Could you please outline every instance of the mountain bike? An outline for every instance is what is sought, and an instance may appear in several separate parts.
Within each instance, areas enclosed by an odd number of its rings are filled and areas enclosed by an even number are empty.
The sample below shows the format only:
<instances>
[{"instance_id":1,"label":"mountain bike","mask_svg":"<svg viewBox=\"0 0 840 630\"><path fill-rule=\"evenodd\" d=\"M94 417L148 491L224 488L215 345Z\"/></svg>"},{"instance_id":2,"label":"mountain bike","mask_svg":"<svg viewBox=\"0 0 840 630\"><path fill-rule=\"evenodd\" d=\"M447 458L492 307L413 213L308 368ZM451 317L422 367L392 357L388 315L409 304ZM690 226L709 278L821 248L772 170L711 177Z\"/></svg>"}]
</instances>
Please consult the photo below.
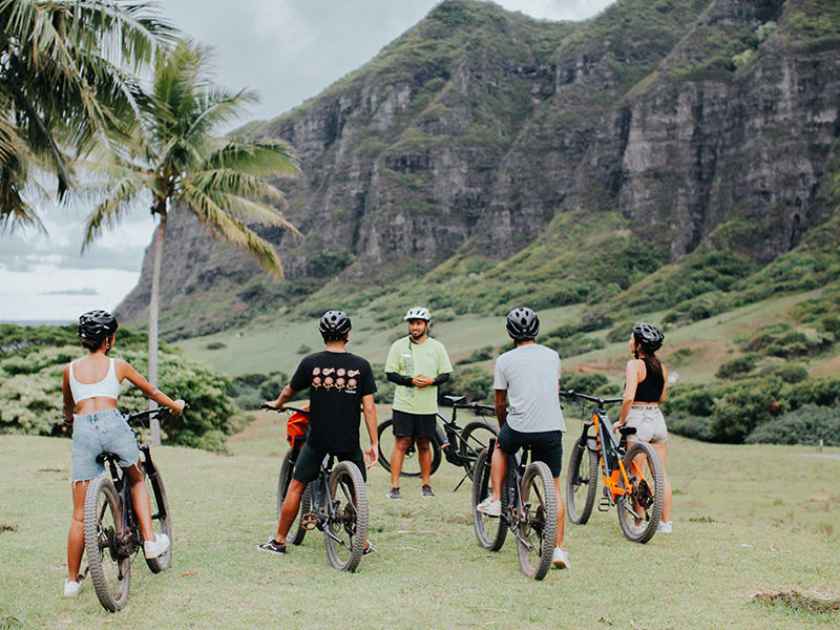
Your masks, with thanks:
<instances>
[{"instance_id":1,"label":"mountain bike","mask_svg":"<svg viewBox=\"0 0 840 630\"><path fill-rule=\"evenodd\" d=\"M599 470L603 486L603 495L598 505L599 511L607 512L612 505L616 506L621 531L628 540L646 544L655 535L662 511L664 496L664 475L662 466L654 449L645 442L634 441L628 450L627 438L637 432L633 427L621 427L619 441L614 440L606 406L623 402L621 398L605 399L569 391L560 393L565 398L594 403L590 418L585 421L581 434L572 449L565 484L567 511L570 522L581 525L588 522L594 506L598 482Z\"/></svg>"},{"instance_id":2,"label":"mountain bike","mask_svg":"<svg viewBox=\"0 0 840 630\"><path fill-rule=\"evenodd\" d=\"M557 509L554 479L548 466L539 460L528 463L530 448L524 448L521 455L508 455L508 467L501 496L502 510L500 517L489 517L478 511L477 506L491 494L491 456L497 440L492 439L489 446L480 453L475 466L475 475L473 480L472 503L475 533L480 547L492 551L499 551L504 544L508 530L516 537L520 567L524 575L541 581L550 569L555 542L557 519Z\"/></svg>"},{"instance_id":3,"label":"mountain bike","mask_svg":"<svg viewBox=\"0 0 840 630\"><path fill-rule=\"evenodd\" d=\"M473 402L466 402L465 396L443 396L452 406L452 415L448 420L438 412L437 417L438 424L436 434L430 441L432 452L431 475L437 471L444 456L451 465L464 468L465 475L453 490L457 491L466 479L473 477L474 466L480 452L488 446L490 439L497 437L498 429L492 424L484 420L477 420L467 423L462 429L457 423L457 413L459 409L470 410L478 417L491 416L495 419L495 408L489 405ZM392 431L393 419L388 419L378 425L379 452L379 462L386 471L391 472L390 458L396 439ZM405 455L400 477L419 477L421 473L416 445L412 443ZM449 446L444 450L441 445L448 442Z\"/></svg>"},{"instance_id":4,"label":"mountain bike","mask_svg":"<svg viewBox=\"0 0 840 630\"><path fill-rule=\"evenodd\" d=\"M318 478L307 485L302 497L298 515L290 528L288 540L295 545L301 545L307 532L317 528L323 533L328 561L336 570L354 572L362 558L367 540L368 518L368 502L366 485L361 473L356 465L348 461L335 463L335 459L331 454L323 459ZM294 445L285 455L281 466L277 490L277 507L278 515L293 477L294 467L303 445L303 441L296 441ZM281 410L309 414L307 410L286 406Z\"/></svg>"},{"instance_id":5,"label":"mountain bike","mask_svg":"<svg viewBox=\"0 0 840 630\"><path fill-rule=\"evenodd\" d=\"M84 531L87 568L84 573L89 573L101 605L110 612L120 611L128 601L132 562L136 553L142 549L143 541L132 503L130 484L124 470L118 464L118 458L110 453L103 453L97 458L110 472L91 481L86 493L84 512ZM152 459L149 444L139 443L148 494L150 498L152 525L155 533L167 535L172 542L172 519L162 476ZM127 421L141 440L136 427L141 426L148 429L150 418L165 419L171 415L168 409L161 408L128 416ZM172 545L166 553L154 559L145 559L149 569L155 574L170 567L172 560Z\"/></svg>"}]
</instances>

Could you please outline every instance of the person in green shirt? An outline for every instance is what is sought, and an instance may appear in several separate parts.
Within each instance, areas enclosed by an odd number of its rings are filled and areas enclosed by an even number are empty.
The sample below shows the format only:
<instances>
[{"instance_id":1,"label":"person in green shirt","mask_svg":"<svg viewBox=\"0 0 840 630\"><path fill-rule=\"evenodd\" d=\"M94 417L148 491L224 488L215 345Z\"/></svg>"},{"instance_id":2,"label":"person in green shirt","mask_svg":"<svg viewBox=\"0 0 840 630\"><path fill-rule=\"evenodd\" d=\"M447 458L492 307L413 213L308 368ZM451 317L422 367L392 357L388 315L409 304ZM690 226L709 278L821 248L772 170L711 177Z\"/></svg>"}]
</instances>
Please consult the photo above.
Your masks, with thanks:
<instances>
[{"instance_id":1,"label":"person in green shirt","mask_svg":"<svg viewBox=\"0 0 840 630\"><path fill-rule=\"evenodd\" d=\"M393 421L395 444L391 459L391 488L386 497L392 499L400 499L399 481L405 454L412 444L416 444L421 471L421 493L423 497L434 497L430 482L432 452L430 440L434 438L437 429L436 418L438 411L438 386L448 381L453 369L447 352L443 344L429 336L430 314L426 308L416 307L409 310L404 318L408 323L408 336L396 340L390 348L385 368L387 380L396 384L393 406Z\"/></svg>"}]
</instances>

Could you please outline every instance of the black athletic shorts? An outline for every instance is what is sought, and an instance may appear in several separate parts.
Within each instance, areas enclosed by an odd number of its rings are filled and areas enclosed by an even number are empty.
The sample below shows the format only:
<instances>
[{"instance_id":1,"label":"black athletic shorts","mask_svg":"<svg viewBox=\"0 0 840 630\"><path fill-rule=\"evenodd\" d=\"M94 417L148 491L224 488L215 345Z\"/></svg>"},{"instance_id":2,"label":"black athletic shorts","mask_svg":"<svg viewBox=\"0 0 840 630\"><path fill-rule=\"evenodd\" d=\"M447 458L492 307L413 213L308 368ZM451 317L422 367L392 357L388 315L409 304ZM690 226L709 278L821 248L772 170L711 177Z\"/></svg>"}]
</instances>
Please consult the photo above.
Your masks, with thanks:
<instances>
[{"instance_id":1,"label":"black athletic shorts","mask_svg":"<svg viewBox=\"0 0 840 630\"><path fill-rule=\"evenodd\" d=\"M436 414L413 414L395 410L393 412L393 428L395 437L434 438L436 434Z\"/></svg>"},{"instance_id":2,"label":"black athletic shorts","mask_svg":"<svg viewBox=\"0 0 840 630\"><path fill-rule=\"evenodd\" d=\"M531 461L542 461L548 466L554 477L559 477L562 469L563 446L562 442L563 432L559 431L538 432L530 433L521 432L511 429L508 424L504 424L499 432L498 441L501 450L508 455L513 455L523 447L527 445L531 447Z\"/></svg>"},{"instance_id":3,"label":"black athletic shorts","mask_svg":"<svg viewBox=\"0 0 840 630\"><path fill-rule=\"evenodd\" d=\"M312 447L309 442L306 442L301 449L295 464L293 474L293 479L304 483L308 483L318 478L322 461L329 453L325 451ZM332 455L339 461L349 461L355 464L359 469L363 477L366 481L366 467L361 449L357 449L355 452L345 453L333 453Z\"/></svg>"}]
</instances>

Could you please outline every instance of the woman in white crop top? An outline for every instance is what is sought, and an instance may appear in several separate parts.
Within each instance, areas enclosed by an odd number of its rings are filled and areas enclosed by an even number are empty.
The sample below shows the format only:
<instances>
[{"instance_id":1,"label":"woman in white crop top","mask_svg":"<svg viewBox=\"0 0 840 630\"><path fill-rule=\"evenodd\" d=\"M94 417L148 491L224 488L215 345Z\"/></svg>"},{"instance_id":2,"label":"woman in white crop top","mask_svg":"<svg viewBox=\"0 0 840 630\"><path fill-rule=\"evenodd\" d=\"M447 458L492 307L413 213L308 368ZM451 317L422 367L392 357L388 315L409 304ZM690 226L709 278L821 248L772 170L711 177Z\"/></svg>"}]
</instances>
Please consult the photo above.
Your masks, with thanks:
<instances>
[{"instance_id":1,"label":"woman in white crop top","mask_svg":"<svg viewBox=\"0 0 840 630\"><path fill-rule=\"evenodd\" d=\"M152 400L168 408L177 416L182 412L185 404L182 400L173 400L158 390L125 361L107 357L116 340L117 321L111 314L104 311L92 311L81 316L79 320L79 333L82 345L89 351L88 355L69 364L64 369L62 385L65 421L73 427L72 462L72 481L73 513L69 531L67 552L68 574L64 590L65 598L77 595L81 587L79 572L84 546L84 503L89 481L103 473L105 468L96 458L103 452L110 452L118 457L131 485L132 501L144 541L144 552L147 558L154 558L166 552L170 543L166 535L155 535L151 523L150 504L139 459L140 453L134 434L117 408L121 381L128 380Z\"/></svg>"}]
</instances>

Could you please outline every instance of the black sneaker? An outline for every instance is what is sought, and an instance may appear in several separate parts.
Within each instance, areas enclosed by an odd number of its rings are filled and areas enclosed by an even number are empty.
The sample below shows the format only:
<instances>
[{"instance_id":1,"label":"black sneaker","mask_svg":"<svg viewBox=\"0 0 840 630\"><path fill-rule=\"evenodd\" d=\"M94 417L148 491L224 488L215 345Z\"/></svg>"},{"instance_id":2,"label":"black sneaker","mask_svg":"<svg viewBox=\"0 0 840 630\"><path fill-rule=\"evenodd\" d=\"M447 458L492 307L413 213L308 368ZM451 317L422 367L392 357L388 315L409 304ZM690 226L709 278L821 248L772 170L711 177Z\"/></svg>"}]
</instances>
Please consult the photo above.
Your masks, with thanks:
<instances>
[{"instance_id":1,"label":"black sneaker","mask_svg":"<svg viewBox=\"0 0 840 630\"><path fill-rule=\"evenodd\" d=\"M433 497L435 496L430 485L426 484L421 487L421 493L422 497L427 498Z\"/></svg>"},{"instance_id":2,"label":"black sneaker","mask_svg":"<svg viewBox=\"0 0 840 630\"><path fill-rule=\"evenodd\" d=\"M363 556L366 556L374 553L377 551L375 547L372 542L369 540L367 542L367 546L363 551Z\"/></svg>"},{"instance_id":3,"label":"black sneaker","mask_svg":"<svg viewBox=\"0 0 840 630\"><path fill-rule=\"evenodd\" d=\"M386 494L386 498L394 500L397 500L401 498L400 495L400 489L398 488L391 488L389 492Z\"/></svg>"},{"instance_id":4,"label":"black sneaker","mask_svg":"<svg viewBox=\"0 0 840 630\"><path fill-rule=\"evenodd\" d=\"M259 550L271 553L278 555L285 555L287 551L285 544L278 543L274 538L270 538L266 543L258 545L257 547Z\"/></svg>"}]
</instances>

